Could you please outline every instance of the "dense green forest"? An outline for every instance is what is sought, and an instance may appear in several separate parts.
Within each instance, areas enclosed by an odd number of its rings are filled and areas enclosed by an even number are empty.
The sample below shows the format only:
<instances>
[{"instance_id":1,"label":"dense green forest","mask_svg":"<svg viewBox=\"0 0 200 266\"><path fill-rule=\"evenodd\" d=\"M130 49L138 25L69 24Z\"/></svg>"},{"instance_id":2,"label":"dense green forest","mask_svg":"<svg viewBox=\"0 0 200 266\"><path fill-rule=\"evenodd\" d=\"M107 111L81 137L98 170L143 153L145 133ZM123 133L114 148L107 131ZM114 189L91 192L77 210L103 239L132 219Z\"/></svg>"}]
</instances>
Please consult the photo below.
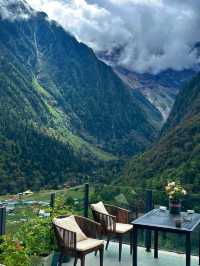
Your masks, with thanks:
<instances>
[{"instance_id":1,"label":"dense green forest","mask_svg":"<svg viewBox=\"0 0 200 266\"><path fill-rule=\"evenodd\" d=\"M43 187L57 186L70 179L83 178L90 175L91 180L101 181L107 183L116 179L120 172L123 162L128 160L128 157L142 152L153 144L159 135L162 118L155 108L144 97L139 91L130 90L113 71L111 67L98 60L93 51L84 44L79 42L55 22L49 21L45 13L33 13L24 6L22 11L28 13L28 19L19 18L14 21L0 18L0 143L1 147L0 164L0 183L1 193L21 191L29 187L36 189ZM199 186L198 168L199 157L199 76L182 91L178 97L171 115L162 131L161 138L152 148L143 154L133 158L125 167L123 178L128 184L160 187L168 178L180 178L187 184L191 183ZM16 12L17 6L10 5L11 12Z\"/></svg>"},{"instance_id":2,"label":"dense green forest","mask_svg":"<svg viewBox=\"0 0 200 266\"><path fill-rule=\"evenodd\" d=\"M27 20L19 20L14 23L6 20L1 20L0 27L1 31L0 35L1 39L0 45L2 58L8 62L13 64L15 68L22 68L21 75L29 75L29 82L32 81L34 86L34 90L28 90L23 96L24 102L27 97L35 97L40 105L43 105L43 110L38 110L37 116L44 116L50 112L57 118L59 124L57 130L67 129L73 134L92 145L99 148L115 154L134 154L142 150L154 140L158 132L154 119L159 120L155 109L138 93L131 93L109 66L98 60L91 49L79 42L55 23L48 21L45 13L39 13ZM30 109L35 109L31 102L29 102ZM48 118L41 123L46 122L45 126L48 126ZM18 91L22 92L19 86ZM20 106L23 108L23 101ZM151 112L147 111L151 108ZM149 114L155 114L155 116Z\"/></svg>"},{"instance_id":3,"label":"dense green forest","mask_svg":"<svg viewBox=\"0 0 200 266\"><path fill-rule=\"evenodd\" d=\"M109 66L98 60L93 51L85 45L79 42L55 22L49 21L45 13L35 13L21 2L14 4L8 2L8 10L14 14L21 10L28 15L28 19L19 18L14 20L2 19L0 13L0 147L1 151L0 160L0 193L21 191L27 188L38 189L42 187L55 187L70 179L83 180L88 174L92 178L105 180L109 175L116 171L121 163L118 158L122 155L132 155L142 151L154 141L158 133L161 117L153 106L139 93L132 93L128 87L122 82Z\"/></svg>"},{"instance_id":4,"label":"dense green forest","mask_svg":"<svg viewBox=\"0 0 200 266\"><path fill-rule=\"evenodd\" d=\"M141 155L134 157L131 161L126 164L123 174L122 182L128 183L134 186L161 188L166 184L167 180L179 180L188 186L188 188L194 192L199 191L200 187L200 74L199 74L190 81L180 93L178 96L171 114L163 130L160 140L150 149Z\"/></svg>"}]
</instances>

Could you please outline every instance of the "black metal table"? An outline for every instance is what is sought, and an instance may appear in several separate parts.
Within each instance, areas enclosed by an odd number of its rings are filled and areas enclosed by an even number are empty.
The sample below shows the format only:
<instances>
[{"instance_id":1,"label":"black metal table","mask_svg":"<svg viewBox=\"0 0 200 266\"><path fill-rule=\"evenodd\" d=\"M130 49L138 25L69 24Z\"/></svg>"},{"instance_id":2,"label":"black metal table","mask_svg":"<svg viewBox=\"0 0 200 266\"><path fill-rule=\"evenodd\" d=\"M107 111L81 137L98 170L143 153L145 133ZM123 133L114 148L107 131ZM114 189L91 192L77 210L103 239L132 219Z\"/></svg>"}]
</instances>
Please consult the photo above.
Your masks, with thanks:
<instances>
[{"instance_id":1,"label":"black metal table","mask_svg":"<svg viewBox=\"0 0 200 266\"><path fill-rule=\"evenodd\" d=\"M158 209L155 209L142 216L132 222L134 228L133 231L133 266L137 266L137 235L138 229L144 229L154 231L154 258L158 258L158 232L167 232L185 235L186 237L186 266L191 266L191 233L197 228L200 223L200 214L195 213L193 214L181 213L181 215L172 215L167 211L162 211ZM175 221L178 217L182 219L182 224L180 228L176 227ZM200 263L200 241L199 243L199 265Z\"/></svg>"}]
</instances>

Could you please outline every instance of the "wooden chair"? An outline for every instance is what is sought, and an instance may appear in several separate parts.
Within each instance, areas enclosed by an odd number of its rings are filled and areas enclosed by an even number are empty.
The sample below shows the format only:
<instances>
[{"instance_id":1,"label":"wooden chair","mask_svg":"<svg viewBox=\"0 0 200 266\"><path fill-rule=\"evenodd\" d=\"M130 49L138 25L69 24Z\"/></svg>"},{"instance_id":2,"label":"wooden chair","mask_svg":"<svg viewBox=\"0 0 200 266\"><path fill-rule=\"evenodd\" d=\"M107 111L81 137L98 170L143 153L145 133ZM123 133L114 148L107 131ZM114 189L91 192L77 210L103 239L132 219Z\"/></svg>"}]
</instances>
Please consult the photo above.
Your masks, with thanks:
<instances>
[{"instance_id":1,"label":"wooden chair","mask_svg":"<svg viewBox=\"0 0 200 266\"><path fill-rule=\"evenodd\" d=\"M106 249L107 251L109 243L111 237L114 236L119 240L119 261L121 261L123 237L126 233L130 233L130 254L132 254L132 249L133 249L132 245L133 227L129 222L129 211L112 205L109 205L105 204L105 210L102 212L98 210L93 206L96 204L91 204L92 213L93 213L94 220L102 225L103 234L108 237L107 238Z\"/></svg>"},{"instance_id":2,"label":"wooden chair","mask_svg":"<svg viewBox=\"0 0 200 266\"><path fill-rule=\"evenodd\" d=\"M56 240L60 253L59 259L58 266L62 266L63 256L71 256L75 258L74 262L74 266L76 266L79 258L81 261L81 266L85 266L85 256L90 253L100 251L100 266L104 266L103 265L104 241L96 239L101 232L101 225L98 223L86 218L78 216L73 216L75 220L79 227L86 236L86 239L79 241L77 241L78 236L76 232L69 230L58 225L58 219L62 219L68 216L62 216L54 219L53 224Z\"/></svg>"}]
</instances>

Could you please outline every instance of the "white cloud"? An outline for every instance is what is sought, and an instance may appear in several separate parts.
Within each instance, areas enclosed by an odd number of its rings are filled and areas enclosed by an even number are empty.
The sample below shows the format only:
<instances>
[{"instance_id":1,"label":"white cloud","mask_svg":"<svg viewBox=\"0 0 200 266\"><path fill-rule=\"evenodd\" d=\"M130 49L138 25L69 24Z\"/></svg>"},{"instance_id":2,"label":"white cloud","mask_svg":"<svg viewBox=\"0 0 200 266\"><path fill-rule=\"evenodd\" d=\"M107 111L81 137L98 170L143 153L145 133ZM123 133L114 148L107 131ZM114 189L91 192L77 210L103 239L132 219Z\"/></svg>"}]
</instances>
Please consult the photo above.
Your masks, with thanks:
<instances>
[{"instance_id":1,"label":"white cloud","mask_svg":"<svg viewBox=\"0 0 200 266\"><path fill-rule=\"evenodd\" d=\"M139 72L151 72L155 73L170 68L177 70L191 67L197 63L196 50L191 51L192 47L200 40L200 0L189 0L185 1L181 0L86 0L26 0L34 9L45 11L51 19L58 21L64 28L76 36L77 39L87 44L96 51L111 51L115 48L123 48L118 59L118 64Z\"/></svg>"},{"instance_id":2,"label":"white cloud","mask_svg":"<svg viewBox=\"0 0 200 266\"><path fill-rule=\"evenodd\" d=\"M31 10L30 6L26 3L23 2L23 0L0 0L0 14L2 19L7 19L11 20L20 19L28 19L30 14Z\"/></svg>"}]
</instances>

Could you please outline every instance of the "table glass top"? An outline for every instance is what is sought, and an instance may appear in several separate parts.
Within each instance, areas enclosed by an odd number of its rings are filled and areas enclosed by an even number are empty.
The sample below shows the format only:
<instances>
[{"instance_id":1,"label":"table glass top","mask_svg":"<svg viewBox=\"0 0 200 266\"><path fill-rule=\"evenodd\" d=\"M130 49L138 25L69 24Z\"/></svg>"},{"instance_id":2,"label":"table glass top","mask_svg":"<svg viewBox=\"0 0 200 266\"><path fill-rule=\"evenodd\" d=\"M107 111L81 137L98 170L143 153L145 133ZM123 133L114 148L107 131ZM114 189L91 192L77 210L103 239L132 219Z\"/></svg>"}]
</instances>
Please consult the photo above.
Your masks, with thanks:
<instances>
[{"instance_id":1,"label":"table glass top","mask_svg":"<svg viewBox=\"0 0 200 266\"><path fill-rule=\"evenodd\" d=\"M185 212L183 212L179 215L173 215L168 212L170 211L162 211L158 209L155 209L151 211L140 217L132 222L133 226L134 225L149 227L147 226L152 227L163 229L169 229L177 231L186 231L190 232L195 230L195 229L200 223L200 214L195 213L193 214L188 214ZM181 227L176 227L176 221L177 219L181 219Z\"/></svg>"}]
</instances>

